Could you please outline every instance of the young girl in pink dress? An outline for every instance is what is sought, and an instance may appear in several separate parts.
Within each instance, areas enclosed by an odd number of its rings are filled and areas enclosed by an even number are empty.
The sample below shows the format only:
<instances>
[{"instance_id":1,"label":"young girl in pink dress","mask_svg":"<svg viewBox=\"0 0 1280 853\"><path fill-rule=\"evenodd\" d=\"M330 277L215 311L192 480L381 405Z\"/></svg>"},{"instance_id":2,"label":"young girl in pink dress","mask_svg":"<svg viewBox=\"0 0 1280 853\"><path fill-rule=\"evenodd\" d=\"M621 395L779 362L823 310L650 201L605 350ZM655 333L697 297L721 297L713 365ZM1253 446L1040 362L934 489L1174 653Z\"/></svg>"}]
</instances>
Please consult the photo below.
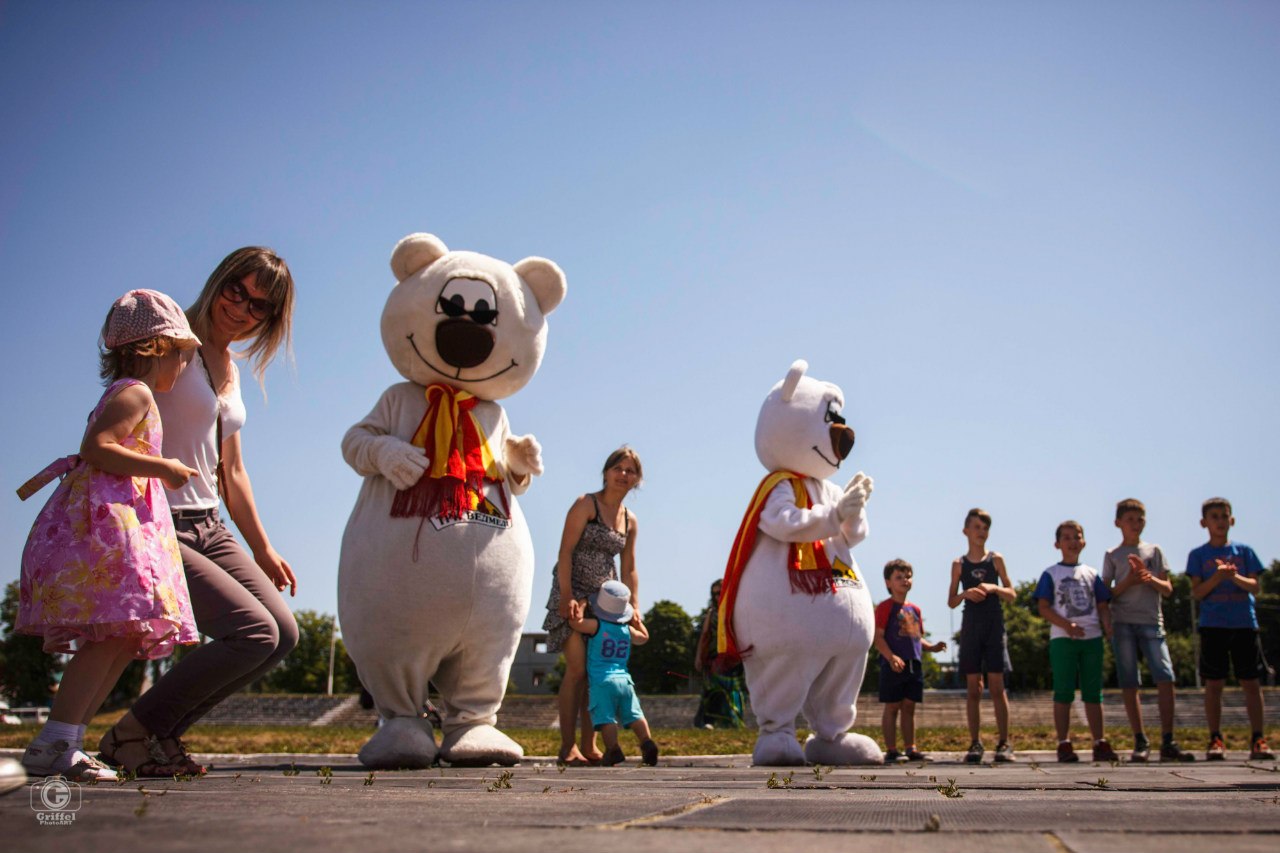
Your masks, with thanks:
<instances>
[{"instance_id":1,"label":"young girl in pink dress","mask_svg":"<svg viewBox=\"0 0 1280 853\"><path fill-rule=\"evenodd\" d=\"M163 487L177 488L198 472L180 461L159 456L163 431L152 393L170 390L199 343L180 307L170 297L152 290L132 290L114 303L102 330L101 374L108 387L90 417L78 455L56 461L18 490L24 500L57 476L65 475L32 526L22 557L20 606L16 631L43 636L46 653L72 653L54 700L48 722L27 749L21 763L31 775L60 774L73 781L115 780L115 772L82 751L85 729L130 661L168 656L176 644L192 644L198 639L171 515ZM117 741L117 760L133 757L139 775L170 775L179 771L156 760L152 743Z\"/></svg>"}]
</instances>

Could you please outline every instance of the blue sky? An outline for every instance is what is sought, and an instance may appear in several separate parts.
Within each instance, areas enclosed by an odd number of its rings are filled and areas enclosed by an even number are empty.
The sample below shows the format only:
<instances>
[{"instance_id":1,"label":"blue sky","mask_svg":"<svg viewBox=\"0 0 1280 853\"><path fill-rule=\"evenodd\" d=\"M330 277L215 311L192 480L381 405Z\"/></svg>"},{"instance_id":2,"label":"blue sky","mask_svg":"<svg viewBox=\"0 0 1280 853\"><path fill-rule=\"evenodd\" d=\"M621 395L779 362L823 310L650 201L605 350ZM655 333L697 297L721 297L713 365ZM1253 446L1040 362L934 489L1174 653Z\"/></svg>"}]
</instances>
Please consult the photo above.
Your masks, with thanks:
<instances>
[{"instance_id":1,"label":"blue sky","mask_svg":"<svg viewBox=\"0 0 1280 853\"><path fill-rule=\"evenodd\" d=\"M547 471L522 500L538 553L531 627L540 624L564 515L575 496L596 487L603 457L623 441L640 451L648 481L629 503L638 515L642 604L667 597L696 613L722 566L745 504L762 473L751 442L760 401L796 357L843 388L858 442L840 482L861 468L876 478L868 540L854 551L878 595L881 565L897 556L916 564L916 599L935 635L948 631L945 592L966 509L980 504L995 516L990 545L1004 553L1014 581L1032 580L1055 559L1053 527L1067 517L1084 523L1092 565L1118 540L1112 508L1124 496L1147 501L1149 534L1179 570L1200 542L1199 502L1220 493L1234 501L1238 535L1267 562L1280 556L1277 449L1280 234L1280 6L1270 2L997 3L168 3L0 2L0 257L9 309L0 316L0 353L8 367L0 476L12 488L78 443L85 415L97 400L95 337L110 301L129 287L158 287L188 305L220 257L241 244L271 244L289 261L299 286L294 364L268 371L268 401L248 386L245 452L271 539L302 578L295 606L335 613L338 543L360 482L340 457L339 438L397 377L377 333L395 241L414 230L510 261L541 254L565 269L570 292L551 319L547 356L535 380L505 403L514 429L541 439ZM24 505L11 496L0 525L1 581L17 578L22 541L47 491Z\"/></svg>"}]
</instances>

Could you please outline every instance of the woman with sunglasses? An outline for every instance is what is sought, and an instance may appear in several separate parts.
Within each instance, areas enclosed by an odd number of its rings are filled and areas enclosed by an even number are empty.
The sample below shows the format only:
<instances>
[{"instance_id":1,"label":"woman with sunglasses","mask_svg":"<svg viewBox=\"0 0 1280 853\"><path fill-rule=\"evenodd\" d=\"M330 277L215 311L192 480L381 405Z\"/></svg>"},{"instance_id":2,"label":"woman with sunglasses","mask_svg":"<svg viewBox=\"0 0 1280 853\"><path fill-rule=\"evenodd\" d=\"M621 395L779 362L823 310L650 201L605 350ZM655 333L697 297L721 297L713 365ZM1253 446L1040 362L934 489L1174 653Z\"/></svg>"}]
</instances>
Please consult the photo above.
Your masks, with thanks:
<instances>
[{"instance_id":1,"label":"woman with sunglasses","mask_svg":"<svg viewBox=\"0 0 1280 853\"><path fill-rule=\"evenodd\" d=\"M229 254L210 276L196 302L186 311L192 328L203 343L171 392L155 395L164 425L163 453L187 458L200 475L168 495L198 629L211 641L185 654L103 738L99 746L105 758L116 760L131 771L148 764L173 773L200 775L206 770L189 756L181 739L186 730L222 700L267 672L298 643L297 624L281 593L286 587L295 595L297 580L288 562L275 551L260 520L242 453L242 428L246 419L236 358L248 359L260 386L267 367L282 346L289 350L295 285L286 263L269 248L246 247ZM252 552L247 554L224 524L219 510L222 503ZM232 343L246 344L233 352Z\"/></svg>"},{"instance_id":2,"label":"woman with sunglasses","mask_svg":"<svg viewBox=\"0 0 1280 853\"><path fill-rule=\"evenodd\" d=\"M640 459L634 450L624 445L609 455L602 470L603 489L576 499L566 518L543 628L548 631L547 651L563 651L566 664L558 695L561 744L558 760L573 767L600 762L604 756L597 743L589 711L585 639L570 629L568 621L571 601L578 600L584 605L606 580L618 580L618 567L614 559L620 555L622 582L630 589L630 604L639 612L635 549L637 527L635 515L622 504L628 493L639 485L643 477ZM581 718L581 750L575 742L575 731Z\"/></svg>"}]
</instances>

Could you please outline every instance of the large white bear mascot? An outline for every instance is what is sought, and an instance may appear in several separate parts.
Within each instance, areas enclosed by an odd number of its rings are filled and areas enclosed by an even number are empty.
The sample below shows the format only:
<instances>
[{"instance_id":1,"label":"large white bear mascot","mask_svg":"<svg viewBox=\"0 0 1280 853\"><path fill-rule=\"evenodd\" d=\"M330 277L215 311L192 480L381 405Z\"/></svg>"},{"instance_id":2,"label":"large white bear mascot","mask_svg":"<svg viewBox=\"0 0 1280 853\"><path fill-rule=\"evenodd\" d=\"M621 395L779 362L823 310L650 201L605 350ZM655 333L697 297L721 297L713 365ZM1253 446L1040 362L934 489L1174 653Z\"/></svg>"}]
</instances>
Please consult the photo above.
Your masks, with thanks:
<instances>
[{"instance_id":1,"label":"large white bear mascot","mask_svg":"<svg viewBox=\"0 0 1280 853\"><path fill-rule=\"evenodd\" d=\"M339 612L345 644L385 723L358 753L362 763L371 768L426 767L438 758L462 765L514 764L524 755L520 746L494 727L530 602L535 552L516 498L542 470L541 448L532 436L513 436L499 401L522 388L538 370L547 340L546 316L562 301L567 287L562 271L548 259L528 258L513 265L480 254L450 250L434 235L418 233L399 241L390 262L397 281L380 319L383 345L396 368L408 381L388 387L368 416L350 429L342 441L343 457L365 479L343 537L339 570ZM423 709L430 680L442 697L443 740L439 748Z\"/></svg>"},{"instance_id":2,"label":"large white bear mascot","mask_svg":"<svg viewBox=\"0 0 1280 853\"><path fill-rule=\"evenodd\" d=\"M718 647L726 665L742 660L759 731L752 758L756 765L879 764L884 756L872 739L848 731L855 721L855 706L873 640L874 618L871 593L849 550L868 535L864 506L872 491L872 479L858 472L843 490L829 481L854 446L854 433L841 414L845 397L838 386L806 377L807 363L799 359L767 396L758 417L755 438L757 456L769 473L759 485L742 522L726 568L720 605ZM802 710L813 732L802 750L796 739L795 719Z\"/></svg>"}]
</instances>

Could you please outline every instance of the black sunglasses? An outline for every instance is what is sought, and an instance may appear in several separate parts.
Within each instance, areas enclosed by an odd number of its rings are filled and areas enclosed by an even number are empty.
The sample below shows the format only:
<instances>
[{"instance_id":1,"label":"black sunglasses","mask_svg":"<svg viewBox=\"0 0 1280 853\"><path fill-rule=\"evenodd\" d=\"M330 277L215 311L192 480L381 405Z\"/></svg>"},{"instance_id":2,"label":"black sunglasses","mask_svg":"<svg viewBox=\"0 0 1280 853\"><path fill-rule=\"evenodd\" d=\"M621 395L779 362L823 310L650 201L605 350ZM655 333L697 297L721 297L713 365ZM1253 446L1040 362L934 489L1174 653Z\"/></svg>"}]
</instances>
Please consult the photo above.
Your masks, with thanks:
<instances>
[{"instance_id":1,"label":"black sunglasses","mask_svg":"<svg viewBox=\"0 0 1280 853\"><path fill-rule=\"evenodd\" d=\"M498 315L498 310L485 307L478 307L469 311L465 308L459 297L455 297L456 301L441 296L438 300L439 309L447 316L451 318L458 318L464 316L468 316L475 322L481 325L488 325L493 323Z\"/></svg>"},{"instance_id":2,"label":"black sunglasses","mask_svg":"<svg viewBox=\"0 0 1280 853\"><path fill-rule=\"evenodd\" d=\"M249 296L248 291L242 283L237 281L226 281L221 287L221 294L230 301L237 304L247 302L249 314L258 321L265 321L275 314L276 306L269 300Z\"/></svg>"}]
</instances>

